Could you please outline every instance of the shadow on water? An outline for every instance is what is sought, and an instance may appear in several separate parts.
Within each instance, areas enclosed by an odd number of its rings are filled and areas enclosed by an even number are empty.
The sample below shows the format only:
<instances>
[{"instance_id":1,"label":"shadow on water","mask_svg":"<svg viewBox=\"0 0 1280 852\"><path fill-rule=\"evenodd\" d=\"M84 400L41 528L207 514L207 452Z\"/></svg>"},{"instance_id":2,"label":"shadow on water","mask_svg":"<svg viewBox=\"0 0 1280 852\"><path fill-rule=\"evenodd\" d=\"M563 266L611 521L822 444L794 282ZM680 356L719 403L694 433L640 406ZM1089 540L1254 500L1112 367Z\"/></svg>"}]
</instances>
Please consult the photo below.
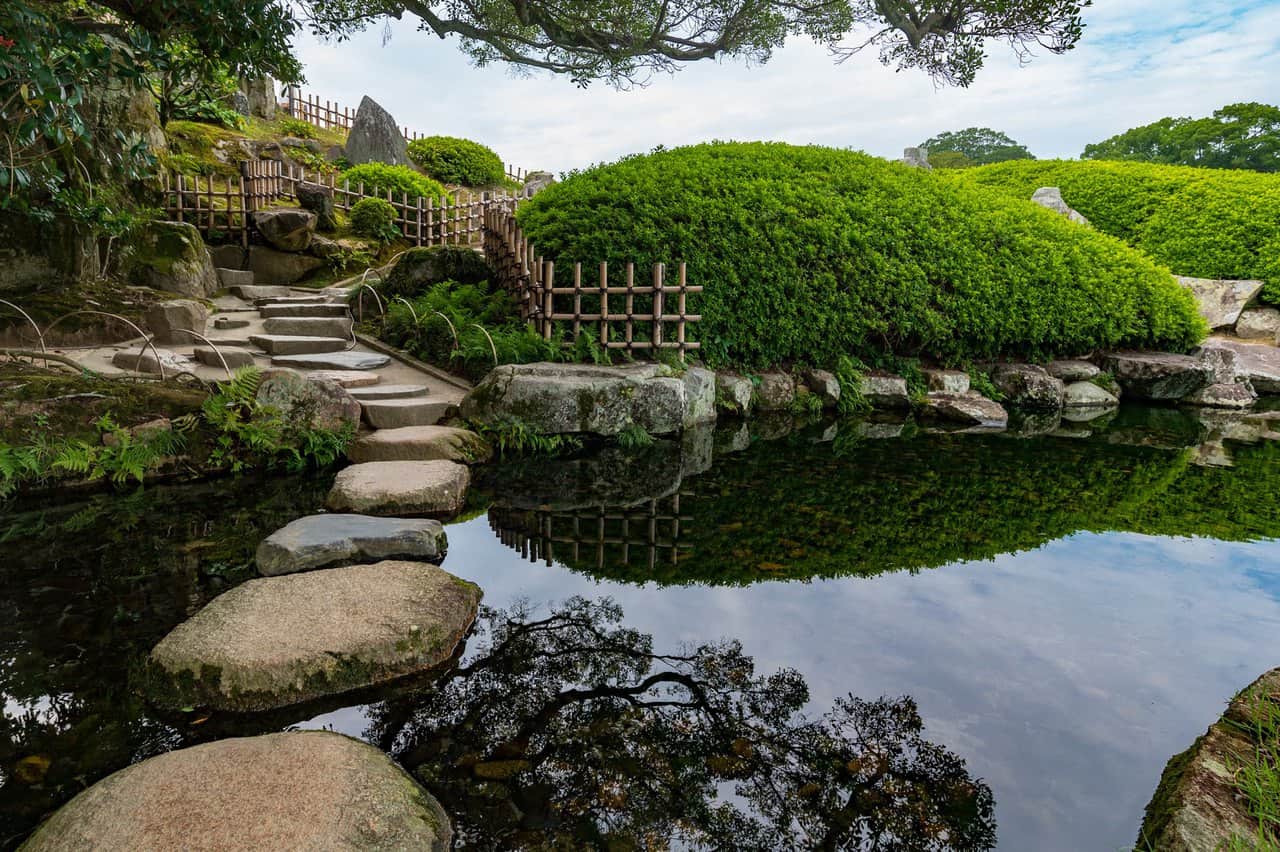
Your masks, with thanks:
<instances>
[{"instance_id":1,"label":"shadow on water","mask_svg":"<svg viewBox=\"0 0 1280 852\"><path fill-rule=\"evenodd\" d=\"M772 580L876 575L901 570L913 571L1034 549L1078 531L1120 531L1241 541L1280 537L1280 505L1272 498L1280 486L1280 442L1260 440L1267 425L1211 412L1197 416L1179 410L1134 408L1092 424L1056 424L1033 441L1007 435L925 433L905 424L821 424L772 441L751 443L740 424L684 443L662 442L646 452L666 474L662 477L633 475L655 467L623 462L606 454L575 461L570 469L551 459L486 470L478 487L491 500L488 519L498 538L532 560L563 565L596 578L635 583L739 585Z\"/></svg>"}]
</instances>

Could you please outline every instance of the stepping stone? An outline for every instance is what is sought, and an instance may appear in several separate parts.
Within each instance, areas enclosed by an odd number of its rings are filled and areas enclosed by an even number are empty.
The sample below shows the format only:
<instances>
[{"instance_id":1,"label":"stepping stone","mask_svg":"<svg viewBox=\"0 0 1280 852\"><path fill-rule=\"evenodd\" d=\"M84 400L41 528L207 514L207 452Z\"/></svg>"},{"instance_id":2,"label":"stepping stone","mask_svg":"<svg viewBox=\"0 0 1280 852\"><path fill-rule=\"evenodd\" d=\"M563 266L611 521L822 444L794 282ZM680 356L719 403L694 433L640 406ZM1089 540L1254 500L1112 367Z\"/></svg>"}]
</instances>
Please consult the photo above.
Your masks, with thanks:
<instances>
[{"instance_id":1,"label":"stepping stone","mask_svg":"<svg viewBox=\"0 0 1280 852\"><path fill-rule=\"evenodd\" d=\"M201 346L194 349L194 356L197 361L208 366L221 368L225 359L225 366L233 370L243 367L251 366L255 363L253 354L245 349L220 347L216 350L210 347Z\"/></svg>"},{"instance_id":2,"label":"stepping stone","mask_svg":"<svg viewBox=\"0 0 1280 852\"><path fill-rule=\"evenodd\" d=\"M388 384L356 389L352 391L352 396L361 401L409 398L428 396L429 389L423 385Z\"/></svg>"},{"instance_id":3,"label":"stepping stone","mask_svg":"<svg viewBox=\"0 0 1280 852\"><path fill-rule=\"evenodd\" d=\"M136 370L146 373L160 373L162 365L165 375L181 372L189 372L192 368L192 362L184 356L167 349L153 349L148 347L142 349L136 348L119 351L112 356L112 365L118 368L131 371Z\"/></svg>"},{"instance_id":4,"label":"stepping stone","mask_svg":"<svg viewBox=\"0 0 1280 852\"><path fill-rule=\"evenodd\" d=\"M311 336L337 338L350 338L353 319L341 317L281 317L267 319L263 325L264 331L270 335Z\"/></svg>"},{"instance_id":5,"label":"stepping stone","mask_svg":"<svg viewBox=\"0 0 1280 852\"><path fill-rule=\"evenodd\" d=\"M381 378L375 373L355 371L329 370L318 370L307 373L307 377L311 379L331 381L336 383L345 388L351 389L368 387L378 385Z\"/></svg>"},{"instance_id":6,"label":"stepping stone","mask_svg":"<svg viewBox=\"0 0 1280 852\"><path fill-rule=\"evenodd\" d=\"M291 295L292 291L284 286L285 293L278 295L254 299L255 306L260 308L268 306L309 304L330 301L321 294L307 295Z\"/></svg>"},{"instance_id":7,"label":"stepping stone","mask_svg":"<svg viewBox=\"0 0 1280 852\"><path fill-rule=\"evenodd\" d=\"M358 439L348 446L347 455L352 462L359 463L382 461L420 461L443 460L465 463L480 463L488 461L492 455L492 449L479 435L468 430L445 426L430 425L379 430Z\"/></svg>"},{"instance_id":8,"label":"stepping stone","mask_svg":"<svg viewBox=\"0 0 1280 852\"><path fill-rule=\"evenodd\" d=\"M219 282L222 287L230 289L234 292L238 287L250 286L254 285L254 275L252 271L227 268L216 268L216 272Z\"/></svg>"},{"instance_id":9,"label":"stepping stone","mask_svg":"<svg viewBox=\"0 0 1280 852\"><path fill-rule=\"evenodd\" d=\"M267 285L249 285L233 286L229 288L232 294L246 301L255 302L261 299L270 298L288 297L292 291L288 287Z\"/></svg>"},{"instance_id":10,"label":"stepping stone","mask_svg":"<svg viewBox=\"0 0 1280 852\"><path fill-rule=\"evenodd\" d=\"M251 322L247 319L242 319L223 316L220 316L214 319L213 327L218 330L228 330L248 327Z\"/></svg>"},{"instance_id":11,"label":"stepping stone","mask_svg":"<svg viewBox=\"0 0 1280 852\"><path fill-rule=\"evenodd\" d=\"M330 731L296 731L220 740L162 754L120 770L78 794L35 831L23 848L32 852L78 849L116 852L171 849L236 850L269 849L386 850L450 848L452 833L448 816L438 802L378 748Z\"/></svg>"},{"instance_id":12,"label":"stepping stone","mask_svg":"<svg viewBox=\"0 0 1280 852\"><path fill-rule=\"evenodd\" d=\"M349 310L346 305L330 303L317 303L309 302L300 304L267 305L259 308L260 315L264 318L309 317L347 317Z\"/></svg>"},{"instance_id":13,"label":"stepping stone","mask_svg":"<svg viewBox=\"0 0 1280 852\"><path fill-rule=\"evenodd\" d=\"M375 562L388 559L408 559L437 563L443 559L447 549L447 540L442 525L436 520L387 518L348 514L320 514L297 519L264 539L257 549L256 560L259 572L266 577L332 567L336 565Z\"/></svg>"},{"instance_id":14,"label":"stepping stone","mask_svg":"<svg viewBox=\"0 0 1280 852\"><path fill-rule=\"evenodd\" d=\"M333 337L278 335L262 334L264 335L251 335L249 339L252 344L262 349L269 354L282 356L337 352L344 350L351 342L343 338Z\"/></svg>"},{"instance_id":15,"label":"stepping stone","mask_svg":"<svg viewBox=\"0 0 1280 852\"><path fill-rule=\"evenodd\" d=\"M425 461L384 461L356 464L340 471L326 500L326 506L330 511L380 515L424 515L447 516L454 515L464 507L471 474L465 465L443 460Z\"/></svg>"},{"instance_id":16,"label":"stepping stone","mask_svg":"<svg viewBox=\"0 0 1280 852\"><path fill-rule=\"evenodd\" d=\"M273 709L374 685L427 670L448 660L474 620L481 595L480 588L429 564L399 561L384 562L254 579L223 593L161 640L148 657L144 673L146 695L161 707L176 709L189 706L241 712Z\"/></svg>"},{"instance_id":17,"label":"stepping stone","mask_svg":"<svg viewBox=\"0 0 1280 852\"><path fill-rule=\"evenodd\" d=\"M423 398L401 398L399 399L375 400L361 402L365 422L376 429L385 429L415 426L434 425L446 416L453 404L443 401L434 401Z\"/></svg>"},{"instance_id":18,"label":"stepping stone","mask_svg":"<svg viewBox=\"0 0 1280 852\"><path fill-rule=\"evenodd\" d=\"M388 356L374 353L355 351L346 351L327 354L291 355L272 357L272 364L278 366L294 367L300 369L351 371L365 371L378 369L387 366L391 360Z\"/></svg>"}]
</instances>

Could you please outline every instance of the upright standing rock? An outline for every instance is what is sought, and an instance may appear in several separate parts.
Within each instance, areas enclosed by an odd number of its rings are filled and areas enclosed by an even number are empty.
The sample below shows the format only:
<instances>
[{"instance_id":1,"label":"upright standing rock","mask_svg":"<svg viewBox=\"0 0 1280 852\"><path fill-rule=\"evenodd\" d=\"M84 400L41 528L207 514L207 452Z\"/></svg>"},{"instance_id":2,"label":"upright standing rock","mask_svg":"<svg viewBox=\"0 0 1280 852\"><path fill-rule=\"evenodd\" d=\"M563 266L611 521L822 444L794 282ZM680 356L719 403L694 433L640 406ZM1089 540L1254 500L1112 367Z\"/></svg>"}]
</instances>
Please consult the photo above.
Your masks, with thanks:
<instances>
[{"instance_id":1,"label":"upright standing rock","mask_svg":"<svg viewBox=\"0 0 1280 852\"><path fill-rule=\"evenodd\" d=\"M1064 216L1073 222L1087 226L1091 224L1088 219L1068 205L1063 198L1060 188L1056 187L1043 187L1036 191L1031 200L1037 204Z\"/></svg>"},{"instance_id":2,"label":"upright standing rock","mask_svg":"<svg viewBox=\"0 0 1280 852\"><path fill-rule=\"evenodd\" d=\"M131 240L127 274L137 283L159 290L199 298L212 294L218 287L218 280L212 259L198 230L191 223L159 221L146 224Z\"/></svg>"},{"instance_id":3,"label":"upright standing rock","mask_svg":"<svg viewBox=\"0 0 1280 852\"><path fill-rule=\"evenodd\" d=\"M394 117L369 97L365 95L360 104L349 134L346 147L346 158L354 165L370 162L381 162L396 165L409 165L406 140Z\"/></svg>"},{"instance_id":4,"label":"upright standing rock","mask_svg":"<svg viewBox=\"0 0 1280 852\"><path fill-rule=\"evenodd\" d=\"M209 312L203 303L192 300L170 300L149 305L145 314L145 322L157 343L168 345L190 345L200 342L198 337L183 332L191 331L201 335L205 333Z\"/></svg>"},{"instance_id":5,"label":"upright standing rock","mask_svg":"<svg viewBox=\"0 0 1280 852\"><path fill-rule=\"evenodd\" d=\"M904 150L904 158L900 161L909 166L926 170L932 170L932 166L928 159L928 154L927 150L917 147L909 147Z\"/></svg>"},{"instance_id":6,"label":"upright standing rock","mask_svg":"<svg viewBox=\"0 0 1280 852\"><path fill-rule=\"evenodd\" d=\"M244 95L247 101L249 116L270 120L274 118L277 104L275 95L274 82L271 77L262 76L254 78L240 78L240 90Z\"/></svg>"},{"instance_id":7,"label":"upright standing rock","mask_svg":"<svg viewBox=\"0 0 1280 852\"><path fill-rule=\"evenodd\" d=\"M335 213L333 193L333 189L322 184L306 183L299 182L296 189L296 196L299 204L302 208L315 214L316 218L316 229L325 232L331 232L337 229L338 223Z\"/></svg>"}]
</instances>

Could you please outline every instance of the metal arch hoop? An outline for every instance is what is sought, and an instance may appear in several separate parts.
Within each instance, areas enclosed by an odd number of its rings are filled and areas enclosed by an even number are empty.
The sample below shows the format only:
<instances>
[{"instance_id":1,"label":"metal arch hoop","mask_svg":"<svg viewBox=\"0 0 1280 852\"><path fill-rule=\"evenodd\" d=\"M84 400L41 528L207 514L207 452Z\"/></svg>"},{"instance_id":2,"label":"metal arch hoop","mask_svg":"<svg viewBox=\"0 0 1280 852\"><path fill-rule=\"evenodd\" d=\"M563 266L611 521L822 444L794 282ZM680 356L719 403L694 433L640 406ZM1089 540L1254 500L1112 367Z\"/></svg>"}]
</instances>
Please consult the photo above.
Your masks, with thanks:
<instances>
[{"instance_id":1,"label":"metal arch hoop","mask_svg":"<svg viewBox=\"0 0 1280 852\"><path fill-rule=\"evenodd\" d=\"M147 348L151 349L156 359L156 365L162 382L166 379L161 357L152 337L147 335L137 324L119 315L107 312L88 310L81 310L68 313L57 318L45 328L46 334L64 320L77 315L95 315L113 318L125 323L133 329L145 340L133 369L133 373L140 373L140 365Z\"/></svg>"},{"instance_id":2,"label":"metal arch hoop","mask_svg":"<svg viewBox=\"0 0 1280 852\"><path fill-rule=\"evenodd\" d=\"M16 311L29 323L36 333L42 355L48 355L44 335L38 325L27 312L17 305L6 300L0 299L0 303L11 308ZM45 366L48 367L48 359L45 357Z\"/></svg>"},{"instance_id":3,"label":"metal arch hoop","mask_svg":"<svg viewBox=\"0 0 1280 852\"><path fill-rule=\"evenodd\" d=\"M227 362L215 343L202 334L193 331L188 329L172 329L173 332L179 332L191 335L195 337L213 349L220 361L229 381L234 378L233 372L229 367Z\"/></svg>"}]
</instances>

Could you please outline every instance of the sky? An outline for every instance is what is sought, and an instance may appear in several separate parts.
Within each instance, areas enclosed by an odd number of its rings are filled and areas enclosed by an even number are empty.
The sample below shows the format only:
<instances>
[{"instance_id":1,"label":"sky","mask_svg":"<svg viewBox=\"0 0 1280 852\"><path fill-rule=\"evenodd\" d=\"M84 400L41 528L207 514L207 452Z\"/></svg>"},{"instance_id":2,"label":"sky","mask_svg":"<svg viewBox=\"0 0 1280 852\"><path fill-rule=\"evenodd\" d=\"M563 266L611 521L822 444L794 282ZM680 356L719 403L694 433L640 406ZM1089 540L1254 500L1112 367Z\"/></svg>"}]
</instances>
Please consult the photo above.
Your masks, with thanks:
<instances>
[{"instance_id":1,"label":"sky","mask_svg":"<svg viewBox=\"0 0 1280 852\"><path fill-rule=\"evenodd\" d=\"M367 93L394 115L400 124L424 134L462 136L489 144L509 165L558 172L653 149L716 139L772 140L853 148L889 158L941 131L982 125L1004 131L1042 157L1077 157L1087 144L1168 115L1207 115L1225 104L1250 101L1280 103L1280 0L1098 0L1086 13L1086 33L1078 49L1060 57L1042 51L1023 67L1005 44L990 43L988 62L970 89L937 87L924 73L883 67L872 50L837 66L824 46L800 39L787 43L767 64L751 66L735 60L694 62L673 75L659 75L644 89L620 92L598 83L583 91L564 78L545 74L520 76L501 66L475 68L452 41L417 31L411 18L384 26L377 25L348 42L326 43L305 35L296 44L309 80L304 90L353 109Z\"/></svg>"}]
</instances>

